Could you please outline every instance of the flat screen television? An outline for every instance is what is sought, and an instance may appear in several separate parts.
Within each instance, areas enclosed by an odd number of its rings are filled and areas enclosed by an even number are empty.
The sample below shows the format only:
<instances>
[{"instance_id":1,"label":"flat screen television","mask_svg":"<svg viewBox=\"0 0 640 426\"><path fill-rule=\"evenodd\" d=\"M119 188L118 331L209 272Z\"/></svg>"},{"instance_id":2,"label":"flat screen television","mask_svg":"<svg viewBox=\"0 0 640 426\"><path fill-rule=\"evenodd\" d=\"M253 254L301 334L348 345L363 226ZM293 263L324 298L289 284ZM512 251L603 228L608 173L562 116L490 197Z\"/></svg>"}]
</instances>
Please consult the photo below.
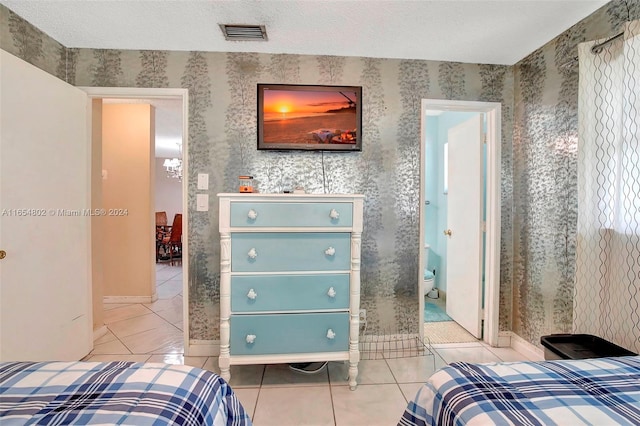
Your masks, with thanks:
<instances>
[{"instance_id":1,"label":"flat screen television","mask_svg":"<svg viewBox=\"0 0 640 426\"><path fill-rule=\"evenodd\" d=\"M258 111L257 124L258 150L281 150L362 151L362 86L301 85L281 84L257 84Z\"/></svg>"}]
</instances>

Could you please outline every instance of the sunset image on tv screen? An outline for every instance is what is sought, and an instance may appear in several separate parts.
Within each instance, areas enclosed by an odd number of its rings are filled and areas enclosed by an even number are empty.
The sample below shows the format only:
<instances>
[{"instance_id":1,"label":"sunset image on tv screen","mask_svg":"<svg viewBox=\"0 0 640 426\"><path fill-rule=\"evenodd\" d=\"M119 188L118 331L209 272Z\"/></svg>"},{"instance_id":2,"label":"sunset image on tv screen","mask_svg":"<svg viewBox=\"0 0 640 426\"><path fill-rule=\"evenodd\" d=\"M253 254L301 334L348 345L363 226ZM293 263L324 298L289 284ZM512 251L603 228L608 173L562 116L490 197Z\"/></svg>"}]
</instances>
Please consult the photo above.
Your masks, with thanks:
<instances>
[{"instance_id":1,"label":"sunset image on tv screen","mask_svg":"<svg viewBox=\"0 0 640 426\"><path fill-rule=\"evenodd\" d=\"M263 100L263 139L264 143L293 144L356 144L357 125L356 110L357 94L353 91L278 90L269 89L264 91Z\"/></svg>"}]
</instances>

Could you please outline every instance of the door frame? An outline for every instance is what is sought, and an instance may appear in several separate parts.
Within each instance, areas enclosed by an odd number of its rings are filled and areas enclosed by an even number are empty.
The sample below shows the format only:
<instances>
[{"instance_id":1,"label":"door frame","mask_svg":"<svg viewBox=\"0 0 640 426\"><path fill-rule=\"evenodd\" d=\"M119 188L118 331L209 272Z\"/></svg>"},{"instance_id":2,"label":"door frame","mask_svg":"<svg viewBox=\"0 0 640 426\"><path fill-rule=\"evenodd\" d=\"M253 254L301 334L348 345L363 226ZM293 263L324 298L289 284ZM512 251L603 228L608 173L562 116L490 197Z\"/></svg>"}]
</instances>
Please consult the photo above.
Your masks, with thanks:
<instances>
[{"instance_id":1,"label":"door frame","mask_svg":"<svg viewBox=\"0 0 640 426\"><path fill-rule=\"evenodd\" d=\"M418 285L420 336L424 338L424 296L423 281L424 277L425 203L426 199L425 195L426 123L426 110L433 110L447 112L477 112L486 114L487 171L486 176L487 181L486 194L486 239L484 248L485 258L485 279L483 319L484 323L483 334L483 340L492 346L498 346L499 322L500 257L501 205L501 103L495 102L465 101L434 99L422 99L421 112L420 171L420 235Z\"/></svg>"},{"instance_id":2,"label":"door frame","mask_svg":"<svg viewBox=\"0 0 640 426\"><path fill-rule=\"evenodd\" d=\"M121 87L77 87L87 93L89 100L88 104L89 114L88 122L92 123L92 111L91 104L93 99L107 98L124 99L173 99L182 101L183 133L182 155L183 165L182 194L182 203L183 215L182 250L183 276L182 280L183 298L183 326L184 356L189 356L190 345L189 336L189 306L188 277L189 273L188 262L189 257L188 248L188 226L189 219L188 206L188 176L189 172L188 155L189 150L188 131L189 118L188 109L189 105L188 98L188 89L178 88L143 88ZM91 170L91 177L96 173L101 173L101 170ZM153 275L155 280L155 268Z\"/></svg>"}]
</instances>

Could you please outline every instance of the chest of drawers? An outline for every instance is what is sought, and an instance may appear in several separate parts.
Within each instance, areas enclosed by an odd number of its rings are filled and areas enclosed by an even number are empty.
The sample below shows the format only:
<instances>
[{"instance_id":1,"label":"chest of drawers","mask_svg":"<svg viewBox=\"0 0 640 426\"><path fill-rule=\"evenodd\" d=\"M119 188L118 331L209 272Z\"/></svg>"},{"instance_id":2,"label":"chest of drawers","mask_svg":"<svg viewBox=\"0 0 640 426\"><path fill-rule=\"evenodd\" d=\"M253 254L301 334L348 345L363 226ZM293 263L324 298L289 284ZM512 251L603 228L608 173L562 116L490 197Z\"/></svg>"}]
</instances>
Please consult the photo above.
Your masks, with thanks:
<instances>
[{"instance_id":1,"label":"chest of drawers","mask_svg":"<svg viewBox=\"0 0 640 426\"><path fill-rule=\"evenodd\" d=\"M218 194L220 210L221 267L220 290L220 351L219 364L222 378L230 380L230 365L310 362L343 360L349 362L349 386L355 390L359 357L358 343L360 290L360 252L363 216L363 195L273 194Z\"/></svg>"}]
</instances>

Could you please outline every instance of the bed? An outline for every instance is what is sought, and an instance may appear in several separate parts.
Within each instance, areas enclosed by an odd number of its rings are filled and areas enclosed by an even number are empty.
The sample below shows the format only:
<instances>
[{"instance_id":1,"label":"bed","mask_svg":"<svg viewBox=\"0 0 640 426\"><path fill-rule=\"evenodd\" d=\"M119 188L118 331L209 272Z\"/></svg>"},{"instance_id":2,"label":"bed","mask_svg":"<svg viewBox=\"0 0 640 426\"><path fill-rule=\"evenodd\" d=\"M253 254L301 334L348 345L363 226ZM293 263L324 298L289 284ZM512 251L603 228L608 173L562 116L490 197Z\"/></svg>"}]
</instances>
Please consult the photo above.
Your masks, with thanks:
<instances>
[{"instance_id":1,"label":"bed","mask_svg":"<svg viewBox=\"0 0 640 426\"><path fill-rule=\"evenodd\" d=\"M474 364L460 362L451 364L434 373L408 404L398 424L403 426L432 425L486 425L491 424L508 425L581 425L585 424L602 425L640 425L640 356L623 357L557 361Z\"/></svg>"},{"instance_id":2,"label":"bed","mask_svg":"<svg viewBox=\"0 0 640 426\"><path fill-rule=\"evenodd\" d=\"M96 424L111 425L121 424L141 426L146 425L251 425L251 421L233 391L225 381L210 371L187 366L153 363L111 362L0 362L0 422L3 426L28 424L47 425L67 424L84 425Z\"/></svg>"}]
</instances>

